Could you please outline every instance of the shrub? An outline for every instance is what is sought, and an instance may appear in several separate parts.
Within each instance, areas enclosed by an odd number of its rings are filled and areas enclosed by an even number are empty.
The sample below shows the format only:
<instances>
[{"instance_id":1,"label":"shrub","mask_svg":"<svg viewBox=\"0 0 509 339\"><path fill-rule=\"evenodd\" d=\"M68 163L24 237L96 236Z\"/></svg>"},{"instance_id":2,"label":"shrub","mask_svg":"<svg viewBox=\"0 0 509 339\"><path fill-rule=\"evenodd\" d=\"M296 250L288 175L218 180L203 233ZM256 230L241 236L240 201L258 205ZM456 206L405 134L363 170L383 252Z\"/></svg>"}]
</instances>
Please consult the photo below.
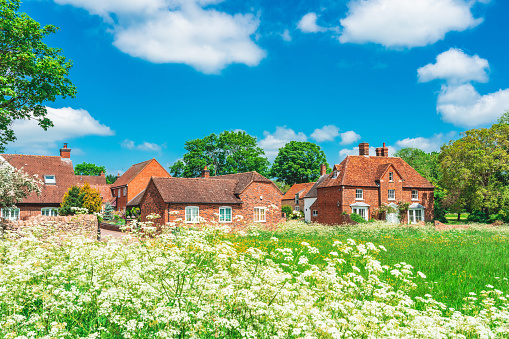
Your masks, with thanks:
<instances>
[{"instance_id":1,"label":"shrub","mask_svg":"<svg viewBox=\"0 0 509 339\"><path fill-rule=\"evenodd\" d=\"M287 205L283 205L281 209L282 212L285 213L287 218L291 218L290 217L293 211L291 206Z\"/></svg>"},{"instance_id":2,"label":"shrub","mask_svg":"<svg viewBox=\"0 0 509 339\"><path fill-rule=\"evenodd\" d=\"M484 211L473 211L472 214L471 212L467 218L468 223L469 222L482 223L487 223L489 222L489 218L486 215Z\"/></svg>"},{"instance_id":3,"label":"shrub","mask_svg":"<svg viewBox=\"0 0 509 339\"><path fill-rule=\"evenodd\" d=\"M78 186L72 186L64 195L59 212L58 210L59 215L74 215L75 211L71 208L75 207L80 208L83 206L83 197Z\"/></svg>"},{"instance_id":4,"label":"shrub","mask_svg":"<svg viewBox=\"0 0 509 339\"><path fill-rule=\"evenodd\" d=\"M111 220L113 219L114 209L112 205L108 202L106 202L105 205L104 214L103 219L107 221Z\"/></svg>"},{"instance_id":5,"label":"shrub","mask_svg":"<svg viewBox=\"0 0 509 339\"><path fill-rule=\"evenodd\" d=\"M354 213L353 213L351 214L350 215L351 219L356 222L359 223L367 223L367 221L358 214Z\"/></svg>"}]
</instances>

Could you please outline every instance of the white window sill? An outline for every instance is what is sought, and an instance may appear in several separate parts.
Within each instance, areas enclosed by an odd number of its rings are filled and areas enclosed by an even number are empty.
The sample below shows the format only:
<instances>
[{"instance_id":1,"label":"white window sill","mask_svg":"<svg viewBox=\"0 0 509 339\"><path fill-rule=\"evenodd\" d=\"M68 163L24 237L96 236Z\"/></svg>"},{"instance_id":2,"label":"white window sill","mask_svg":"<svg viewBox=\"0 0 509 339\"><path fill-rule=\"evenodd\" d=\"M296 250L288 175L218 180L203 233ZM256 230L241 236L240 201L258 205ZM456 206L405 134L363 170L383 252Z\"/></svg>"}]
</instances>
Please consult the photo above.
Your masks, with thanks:
<instances>
[{"instance_id":1,"label":"white window sill","mask_svg":"<svg viewBox=\"0 0 509 339\"><path fill-rule=\"evenodd\" d=\"M357 198L354 200L358 201L362 201L365 199L361 198Z\"/></svg>"},{"instance_id":2,"label":"white window sill","mask_svg":"<svg viewBox=\"0 0 509 339\"><path fill-rule=\"evenodd\" d=\"M264 220L262 221L253 221L255 222L259 222L263 223L267 221Z\"/></svg>"},{"instance_id":3,"label":"white window sill","mask_svg":"<svg viewBox=\"0 0 509 339\"><path fill-rule=\"evenodd\" d=\"M411 199L411 201L419 201L419 199Z\"/></svg>"},{"instance_id":4,"label":"white window sill","mask_svg":"<svg viewBox=\"0 0 509 339\"><path fill-rule=\"evenodd\" d=\"M388 201L396 201L396 199L394 198L389 198Z\"/></svg>"},{"instance_id":5,"label":"white window sill","mask_svg":"<svg viewBox=\"0 0 509 339\"><path fill-rule=\"evenodd\" d=\"M219 223L230 223L233 221L219 221Z\"/></svg>"},{"instance_id":6,"label":"white window sill","mask_svg":"<svg viewBox=\"0 0 509 339\"><path fill-rule=\"evenodd\" d=\"M197 224L200 222L198 221L187 221L184 223L189 224Z\"/></svg>"}]
</instances>

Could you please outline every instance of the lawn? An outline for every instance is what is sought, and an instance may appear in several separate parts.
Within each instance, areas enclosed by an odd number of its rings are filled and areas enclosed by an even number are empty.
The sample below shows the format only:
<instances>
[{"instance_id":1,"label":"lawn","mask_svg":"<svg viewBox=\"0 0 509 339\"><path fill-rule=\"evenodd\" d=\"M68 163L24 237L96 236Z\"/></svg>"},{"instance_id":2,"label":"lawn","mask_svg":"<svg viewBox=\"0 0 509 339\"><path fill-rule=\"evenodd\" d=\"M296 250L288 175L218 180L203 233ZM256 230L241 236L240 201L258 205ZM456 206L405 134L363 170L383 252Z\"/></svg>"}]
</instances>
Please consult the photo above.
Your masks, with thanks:
<instances>
[{"instance_id":1,"label":"lawn","mask_svg":"<svg viewBox=\"0 0 509 339\"><path fill-rule=\"evenodd\" d=\"M462 225L467 224L467 219L469 215L469 213L461 213L460 216L460 220L458 220L457 215L458 217L457 213L450 213L445 215L448 224L457 225Z\"/></svg>"}]
</instances>

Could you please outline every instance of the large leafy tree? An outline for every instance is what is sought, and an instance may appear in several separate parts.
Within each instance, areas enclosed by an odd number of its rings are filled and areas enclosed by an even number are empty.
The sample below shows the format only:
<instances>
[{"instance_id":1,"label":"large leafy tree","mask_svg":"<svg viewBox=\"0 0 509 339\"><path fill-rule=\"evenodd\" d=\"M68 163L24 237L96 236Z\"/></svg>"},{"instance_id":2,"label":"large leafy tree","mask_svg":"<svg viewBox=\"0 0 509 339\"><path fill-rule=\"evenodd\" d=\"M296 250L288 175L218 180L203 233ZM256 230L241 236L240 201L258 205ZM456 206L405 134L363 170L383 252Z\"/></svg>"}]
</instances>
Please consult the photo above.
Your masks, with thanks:
<instances>
[{"instance_id":1,"label":"large leafy tree","mask_svg":"<svg viewBox=\"0 0 509 339\"><path fill-rule=\"evenodd\" d=\"M268 175L270 163L267 159L263 150L257 146L257 139L243 131L224 131L218 135L214 134L208 135L201 139L196 139L187 141L184 148L187 152L184 155L182 160L178 160L170 169L172 176L179 177L198 177L205 166L208 166L211 175L220 175L252 171L256 171L263 175Z\"/></svg>"},{"instance_id":2,"label":"large leafy tree","mask_svg":"<svg viewBox=\"0 0 509 339\"><path fill-rule=\"evenodd\" d=\"M318 145L310 142L305 142L291 141L281 148L280 148L277 156L274 161L271 172L272 177L277 178L278 181L282 181L287 184L303 183L316 181L319 177L321 164L326 164L328 170L330 170L327 163L325 154Z\"/></svg>"},{"instance_id":3,"label":"large leafy tree","mask_svg":"<svg viewBox=\"0 0 509 339\"><path fill-rule=\"evenodd\" d=\"M6 143L16 140L12 127L12 122L17 119L35 119L44 130L53 125L47 117L47 111L43 103L50 101L55 101L57 97L76 97L76 88L67 77L72 64L62 54L61 49L48 47L43 41L47 36L58 31L57 27L49 25L43 27L37 22L24 13L19 13L20 0L0 0L0 140L0 152L4 151Z\"/></svg>"},{"instance_id":4,"label":"large leafy tree","mask_svg":"<svg viewBox=\"0 0 509 339\"><path fill-rule=\"evenodd\" d=\"M442 172L442 185L447 191L451 205L457 207L462 205L473 210L483 211L487 215L498 212L498 210L509 205L509 187L505 183L505 177L509 170L509 125L505 123L500 123L487 128L469 130L463 133L461 138L442 147L440 157L440 164Z\"/></svg>"},{"instance_id":5,"label":"large leafy tree","mask_svg":"<svg viewBox=\"0 0 509 339\"><path fill-rule=\"evenodd\" d=\"M83 163L75 165L74 172L77 175L98 176L102 173L106 173L106 170L104 166L100 166L90 163L83 162Z\"/></svg>"}]
</instances>

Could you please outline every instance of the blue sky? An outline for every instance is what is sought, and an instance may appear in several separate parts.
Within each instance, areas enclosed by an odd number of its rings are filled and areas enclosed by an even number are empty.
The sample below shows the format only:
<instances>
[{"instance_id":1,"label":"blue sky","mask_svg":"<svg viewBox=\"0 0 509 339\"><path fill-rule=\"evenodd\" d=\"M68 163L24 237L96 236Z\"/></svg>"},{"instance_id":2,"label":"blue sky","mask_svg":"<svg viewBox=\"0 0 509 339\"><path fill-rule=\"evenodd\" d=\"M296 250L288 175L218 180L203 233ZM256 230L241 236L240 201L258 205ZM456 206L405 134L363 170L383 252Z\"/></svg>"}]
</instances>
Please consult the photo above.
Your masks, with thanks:
<instances>
[{"instance_id":1,"label":"blue sky","mask_svg":"<svg viewBox=\"0 0 509 339\"><path fill-rule=\"evenodd\" d=\"M466 129L489 126L509 107L509 37L507 25L509 2L500 0L410 0L280 1L258 0L24 0L21 9L39 22L59 26L61 31L47 39L47 45L62 48L66 56L74 62L70 77L79 90L76 98L47 103L49 113L56 126L45 133L32 122L20 121L13 124L19 141L8 145L7 153L56 155L63 142L68 142L74 165L84 161L106 166L110 173L125 171L131 164L155 157L163 166L168 166L184 155L184 141L227 130L241 129L255 136L271 161L285 143L292 140L317 142L326 153L329 164L338 163L348 154L356 154L359 141L378 148L384 142L393 150L411 145L431 152Z\"/></svg>"}]
</instances>

